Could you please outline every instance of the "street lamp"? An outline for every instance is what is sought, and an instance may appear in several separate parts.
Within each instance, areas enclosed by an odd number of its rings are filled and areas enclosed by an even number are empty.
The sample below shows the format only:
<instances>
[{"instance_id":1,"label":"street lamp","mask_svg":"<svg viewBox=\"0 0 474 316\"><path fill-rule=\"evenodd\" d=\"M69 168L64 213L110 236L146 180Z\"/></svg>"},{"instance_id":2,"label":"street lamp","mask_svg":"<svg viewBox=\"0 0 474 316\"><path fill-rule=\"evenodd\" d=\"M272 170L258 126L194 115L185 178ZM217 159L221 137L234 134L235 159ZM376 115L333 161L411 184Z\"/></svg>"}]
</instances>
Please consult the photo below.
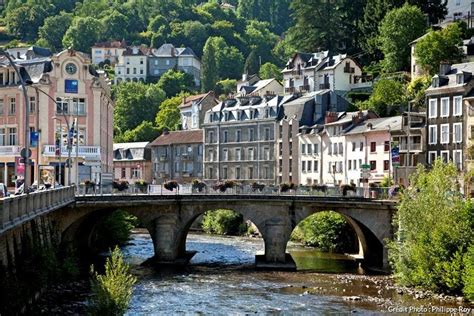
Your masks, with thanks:
<instances>
[{"instance_id":1,"label":"street lamp","mask_svg":"<svg viewBox=\"0 0 474 316\"><path fill-rule=\"evenodd\" d=\"M30 150L29 137L29 118L28 97L26 88L26 84L24 79L21 75L18 68L12 59L9 53L2 49L0 49L0 55L5 56L8 60L10 65L13 67L16 74L20 80L22 90L24 99L25 107L24 133L25 147L24 164L25 168L24 173L24 181L23 185L24 189L23 188L24 193L29 194L29 186L30 188L29 179L29 154Z\"/></svg>"}]
</instances>

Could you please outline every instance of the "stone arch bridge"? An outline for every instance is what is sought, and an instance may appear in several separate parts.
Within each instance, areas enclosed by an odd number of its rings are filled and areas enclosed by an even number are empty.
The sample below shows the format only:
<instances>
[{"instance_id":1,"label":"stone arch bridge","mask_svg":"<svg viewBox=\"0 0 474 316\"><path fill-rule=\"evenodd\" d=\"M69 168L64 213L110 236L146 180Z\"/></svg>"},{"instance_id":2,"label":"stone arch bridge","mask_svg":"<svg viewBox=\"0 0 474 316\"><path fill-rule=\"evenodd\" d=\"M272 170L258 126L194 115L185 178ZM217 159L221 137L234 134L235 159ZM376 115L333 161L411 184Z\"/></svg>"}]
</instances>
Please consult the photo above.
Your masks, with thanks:
<instances>
[{"instance_id":1,"label":"stone arch bridge","mask_svg":"<svg viewBox=\"0 0 474 316\"><path fill-rule=\"evenodd\" d=\"M368 199L357 197L338 197L283 195L225 195L217 194L195 195L143 195L73 196L63 203L57 203L40 211L36 210L32 213L38 217L48 217L58 228L61 233L61 240L63 244L73 243L88 247L93 241L92 236L101 217L105 217L118 208L122 209L138 217L141 222L145 224L153 241L155 254L153 261L158 264L176 264L188 262L189 256L186 250L186 239L189 229L196 218L208 210L223 209L230 209L243 215L244 219L253 222L262 234L265 246L265 255L257 259L257 265L277 268L282 267L288 268L293 264L291 258L286 253L286 247L292 231L302 220L317 212L329 210L342 214L357 234L360 252L366 265L384 269L388 268L386 241L393 236L392 219L397 204L393 201ZM4 235L14 233L15 227L11 225L7 227L4 213L3 230L0 229L0 246L9 240ZM26 225L36 217L31 216L20 225ZM35 204L26 202L26 206Z\"/></svg>"}]
</instances>

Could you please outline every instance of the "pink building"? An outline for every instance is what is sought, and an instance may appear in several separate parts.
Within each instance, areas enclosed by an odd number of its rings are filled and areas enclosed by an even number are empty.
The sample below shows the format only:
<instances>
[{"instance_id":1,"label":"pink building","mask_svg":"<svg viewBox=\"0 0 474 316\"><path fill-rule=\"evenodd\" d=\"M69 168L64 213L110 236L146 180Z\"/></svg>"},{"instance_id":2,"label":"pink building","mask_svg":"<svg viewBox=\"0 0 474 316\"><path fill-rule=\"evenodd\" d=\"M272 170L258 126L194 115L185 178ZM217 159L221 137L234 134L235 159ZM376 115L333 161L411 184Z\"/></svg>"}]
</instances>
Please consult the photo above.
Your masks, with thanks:
<instances>
[{"instance_id":1,"label":"pink building","mask_svg":"<svg viewBox=\"0 0 474 316\"><path fill-rule=\"evenodd\" d=\"M56 177L56 182L67 185L69 169L65 166L68 155L67 141L68 131L67 126L77 122L77 127L71 151L71 183L93 180L97 181L100 173L112 173L113 131L113 102L110 96L109 83L103 74L97 73L91 66L91 61L85 54L71 50L65 50L49 58L38 58L17 62L23 77L30 83L28 90L29 116L29 130L39 132L38 146L32 149L31 181L37 180L39 173L43 181L50 182L52 177ZM25 146L25 104L22 92L19 88L20 81L6 59L1 58L0 65L0 181L12 187L16 176L21 176L22 167L18 160L21 148Z\"/></svg>"}]
</instances>

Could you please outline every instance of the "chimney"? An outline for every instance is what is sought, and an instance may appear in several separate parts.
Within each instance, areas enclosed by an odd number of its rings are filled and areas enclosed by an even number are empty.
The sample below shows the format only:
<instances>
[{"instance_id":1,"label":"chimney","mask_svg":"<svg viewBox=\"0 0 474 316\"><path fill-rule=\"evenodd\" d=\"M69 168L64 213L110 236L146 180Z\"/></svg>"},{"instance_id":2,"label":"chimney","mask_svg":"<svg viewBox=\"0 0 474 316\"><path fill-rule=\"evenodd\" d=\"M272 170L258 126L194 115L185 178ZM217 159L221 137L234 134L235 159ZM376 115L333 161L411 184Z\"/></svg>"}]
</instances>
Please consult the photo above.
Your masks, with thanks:
<instances>
[{"instance_id":1,"label":"chimney","mask_svg":"<svg viewBox=\"0 0 474 316\"><path fill-rule=\"evenodd\" d=\"M337 116L338 118L337 112L326 112L325 120L325 124L327 124L337 121Z\"/></svg>"},{"instance_id":2,"label":"chimney","mask_svg":"<svg viewBox=\"0 0 474 316\"><path fill-rule=\"evenodd\" d=\"M356 125L360 123L363 119L363 112L361 111L360 110L357 114L352 116L352 124Z\"/></svg>"},{"instance_id":3,"label":"chimney","mask_svg":"<svg viewBox=\"0 0 474 316\"><path fill-rule=\"evenodd\" d=\"M440 65L439 71L439 75L442 76L447 75L451 70L451 64L446 62L441 62Z\"/></svg>"},{"instance_id":4,"label":"chimney","mask_svg":"<svg viewBox=\"0 0 474 316\"><path fill-rule=\"evenodd\" d=\"M242 81L247 81L248 76L245 72L242 76Z\"/></svg>"}]
</instances>

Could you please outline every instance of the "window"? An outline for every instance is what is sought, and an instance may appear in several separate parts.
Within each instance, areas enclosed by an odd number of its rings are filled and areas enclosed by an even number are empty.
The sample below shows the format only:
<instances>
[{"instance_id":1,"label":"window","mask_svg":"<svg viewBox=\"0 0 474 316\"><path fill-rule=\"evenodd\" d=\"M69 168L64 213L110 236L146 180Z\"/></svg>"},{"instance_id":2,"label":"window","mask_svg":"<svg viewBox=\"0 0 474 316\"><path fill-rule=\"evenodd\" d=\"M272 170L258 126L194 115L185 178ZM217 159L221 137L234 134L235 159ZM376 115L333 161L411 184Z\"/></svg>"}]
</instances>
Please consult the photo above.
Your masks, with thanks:
<instances>
[{"instance_id":1,"label":"window","mask_svg":"<svg viewBox=\"0 0 474 316\"><path fill-rule=\"evenodd\" d=\"M72 109L72 114L79 115L84 115L86 114L86 110L85 99L83 98L73 98Z\"/></svg>"},{"instance_id":2,"label":"window","mask_svg":"<svg viewBox=\"0 0 474 316\"><path fill-rule=\"evenodd\" d=\"M352 151L354 152L356 149L356 143L354 142L352 142Z\"/></svg>"},{"instance_id":3,"label":"window","mask_svg":"<svg viewBox=\"0 0 474 316\"><path fill-rule=\"evenodd\" d=\"M121 168L121 178L126 178L126 168Z\"/></svg>"},{"instance_id":4,"label":"window","mask_svg":"<svg viewBox=\"0 0 474 316\"><path fill-rule=\"evenodd\" d=\"M353 169L356 170L357 170L357 160L354 159L353 162Z\"/></svg>"},{"instance_id":5,"label":"window","mask_svg":"<svg viewBox=\"0 0 474 316\"><path fill-rule=\"evenodd\" d=\"M166 65L170 65L170 60L168 58L166 61Z\"/></svg>"},{"instance_id":6,"label":"window","mask_svg":"<svg viewBox=\"0 0 474 316\"><path fill-rule=\"evenodd\" d=\"M339 144L335 143L333 145L333 152L336 156L338 153L338 145Z\"/></svg>"},{"instance_id":7,"label":"window","mask_svg":"<svg viewBox=\"0 0 474 316\"><path fill-rule=\"evenodd\" d=\"M270 160L270 151L268 147L266 147L263 149L264 159L264 160L268 160L266 161Z\"/></svg>"},{"instance_id":8,"label":"window","mask_svg":"<svg viewBox=\"0 0 474 316\"><path fill-rule=\"evenodd\" d=\"M142 57L140 60L140 64L143 64L144 62Z\"/></svg>"},{"instance_id":9,"label":"window","mask_svg":"<svg viewBox=\"0 0 474 316\"><path fill-rule=\"evenodd\" d=\"M208 152L208 157L209 157L208 161L212 161L210 162L214 161L214 151L211 149L209 149Z\"/></svg>"},{"instance_id":10,"label":"window","mask_svg":"<svg viewBox=\"0 0 474 316\"><path fill-rule=\"evenodd\" d=\"M16 111L16 99L14 98L10 98L9 113L9 115L15 115Z\"/></svg>"},{"instance_id":11,"label":"window","mask_svg":"<svg viewBox=\"0 0 474 316\"><path fill-rule=\"evenodd\" d=\"M4 104L3 99L0 99L0 115L3 115L4 111Z\"/></svg>"},{"instance_id":12,"label":"window","mask_svg":"<svg viewBox=\"0 0 474 316\"><path fill-rule=\"evenodd\" d=\"M126 58L126 64L130 64L130 62L129 58Z\"/></svg>"},{"instance_id":13,"label":"window","mask_svg":"<svg viewBox=\"0 0 474 316\"><path fill-rule=\"evenodd\" d=\"M265 128L265 138L266 142L268 140L270 140L270 130L269 128Z\"/></svg>"},{"instance_id":14,"label":"window","mask_svg":"<svg viewBox=\"0 0 474 316\"><path fill-rule=\"evenodd\" d=\"M241 150L240 148L236 148L235 151L235 160L240 161L241 159Z\"/></svg>"},{"instance_id":15,"label":"window","mask_svg":"<svg viewBox=\"0 0 474 316\"><path fill-rule=\"evenodd\" d=\"M454 135L453 140L454 143L461 143L462 141L462 123L454 123L453 126L453 131Z\"/></svg>"},{"instance_id":16,"label":"window","mask_svg":"<svg viewBox=\"0 0 474 316\"><path fill-rule=\"evenodd\" d=\"M445 144L449 143L449 124L441 124L440 127L440 142L441 144Z\"/></svg>"},{"instance_id":17,"label":"window","mask_svg":"<svg viewBox=\"0 0 474 316\"><path fill-rule=\"evenodd\" d=\"M462 114L462 96L454 96L453 99L453 115L456 116L461 116Z\"/></svg>"},{"instance_id":18,"label":"window","mask_svg":"<svg viewBox=\"0 0 474 316\"><path fill-rule=\"evenodd\" d=\"M306 161L302 161L302 172L306 172Z\"/></svg>"},{"instance_id":19,"label":"window","mask_svg":"<svg viewBox=\"0 0 474 316\"><path fill-rule=\"evenodd\" d=\"M352 161L350 160L348 160L348 170L351 170L352 168Z\"/></svg>"},{"instance_id":20,"label":"window","mask_svg":"<svg viewBox=\"0 0 474 316\"><path fill-rule=\"evenodd\" d=\"M428 143L431 144L437 144L437 125L430 125L429 128L429 138Z\"/></svg>"},{"instance_id":21,"label":"window","mask_svg":"<svg viewBox=\"0 0 474 316\"><path fill-rule=\"evenodd\" d=\"M134 66L133 70L133 74L137 74L136 68Z\"/></svg>"},{"instance_id":22,"label":"window","mask_svg":"<svg viewBox=\"0 0 474 316\"><path fill-rule=\"evenodd\" d=\"M375 153L376 151L376 142L371 142L370 145L370 151L371 153Z\"/></svg>"},{"instance_id":23,"label":"window","mask_svg":"<svg viewBox=\"0 0 474 316\"><path fill-rule=\"evenodd\" d=\"M384 150L385 152L389 152L390 150L390 141L385 141L384 144Z\"/></svg>"},{"instance_id":24,"label":"window","mask_svg":"<svg viewBox=\"0 0 474 316\"><path fill-rule=\"evenodd\" d=\"M130 68L127 67L126 69L126 73L127 75L130 74Z\"/></svg>"},{"instance_id":25,"label":"window","mask_svg":"<svg viewBox=\"0 0 474 316\"><path fill-rule=\"evenodd\" d=\"M343 152L343 144L341 141L339 144L339 154L341 154L342 156Z\"/></svg>"},{"instance_id":26,"label":"window","mask_svg":"<svg viewBox=\"0 0 474 316\"><path fill-rule=\"evenodd\" d=\"M236 167L235 170L235 177L236 179L240 179L241 177L241 171L240 167Z\"/></svg>"},{"instance_id":27,"label":"window","mask_svg":"<svg viewBox=\"0 0 474 316\"><path fill-rule=\"evenodd\" d=\"M328 173L333 173L332 164L332 162L328 162Z\"/></svg>"},{"instance_id":28,"label":"window","mask_svg":"<svg viewBox=\"0 0 474 316\"><path fill-rule=\"evenodd\" d=\"M16 128L9 128L9 145L17 145L17 132Z\"/></svg>"},{"instance_id":29,"label":"window","mask_svg":"<svg viewBox=\"0 0 474 316\"><path fill-rule=\"evenodd\" d=\"M5 146L6 144L5 132L5 128L0 128L0 146Z\"/></svg>"},{"instance_id":30,"label":"window","mask_svg":"<svg viewBox=\"0 0 474 316\"><path fill-rule=\"evenodd\" d=\"M338 161L338 172L341 173L342 173L343 169L343 164L341 160L339 163Z\"/></svg>"},{"instance_id":31,"label":"window","mask_svg":"<svg viewBox=\"0 0 474 316\"><path fill-rule=\"evenodd\" d=\"M445 98L441 98L441 110L440 117L448 117L449 115L449 98L447 97Z\"/></svg>"},{"instance_id":32,"label":"window","mask_svg":"<svg viewBox=\"0 0 474 316\"><path fill-rule=\"evenodd\" d=\"M29 111L30 113L34 113L36 109L36 101L35 97L30 97L29 100Z\"/></svg>"},{"instance_id":33,"label":"window","mask_svg":"<svg viewBox=\"0 0 474 316\"><path fill-rule=\"evenodd\" d=\"M141 67L140 69L140 74L143 75L144 73L143 69Z\"/></svg>"},{"instance_id":34,"label":"window","mask_svg":"<svg viewBox=\"0 0 474 316\"><path fill-rule=\"evenodd\" d=\"M437 99L430 99L429 102L429 108L428 117L431 118L436 118L437 116Z\"/></svg>"},{"instance_id":35,"label":"window","mask_svg":"<svg viewBox=\"0 0 474 316\"><path fill-rule=\"evenodd\" d=\"M328 154L331 155L332 155L332 144L328 144Z\"/></svg>"},{"instance_id":36,"label":"window","mask_svg":"<svg viewBox=\"0 0 474 316\"><path fill-rule=\"evenodd\" d=\"M292 159L289 159L289 171L291 174L292 170Z\"/></svg>"},{"instance_id":37,"label":"window","mask_svg":"<svg viewBox=\"0 0 474 316\"><path fill-rule=\"evenodd\" d=\"M389 160L384 160L384 171L385 171L389 170L390 166L390 164Z\"/></svg>"},{"instance_id":38,"label":"window","mask_svg":"<svg viewBox=\"0 0 474 316\"><path fill-rule=\"evenodd\" d=\"M370 160L370 170L372 171L376 170L376 161L372 160L371 162Z\"/></svg>"},{"instance_id":39,"label":"window","mask_svg":"<svg viewBox=\"0 0 474 316\"><path fill-rule=\"evenodd\" d=\"M453 159L455 164L459 170L462 170L462 150L453 150Z\"/></svg>"},{"instance_id":40,"label":"window","mask_svg":"<svg viewBox=\"0 0 474 316\"><path fill-rule=\"evenodd\" d=\"M224 131L223 136L223 142L226 143L227 143L228 139L228 132L226 131Z\"/></svg>"},{"instance_id":41,"label":"window","mask_svg":"<svg viewBox=\"0 0 474 316\"><path fill-rule=\"evenodd\" d=\"M364 143L362 142L360 142L360 151L363 151Z\"/></svg>"},{"instance_id":42,"label":"window","mask_svg":"<svg viewBox=\"0 0 474 316\"><path fill-rule=\"evenodd\" d=\"M63 98L56 98L56 113L59 114L67 114L69 113L68 108L68 103L67 101L62 99Z\"/></svg>"},{"instance_id":43,"label":"window","mask_svg":"<svg viewBox=\"0 0 474 316\"><path fill-rule=\"evenodd\" d=\"M249 167L248 170L248 179L252 179L254 178L253 171L254 170L253 167Z\"/></svg>"},{"instance_id":44,"label":"window","mask_svg":"<svg viewBox=\"0 0 474 316\"><path fill-rule=\"evenodd\" d=\"M313 153L316 155L320 154L319 153L319 144L314 144L313 147Z\"/></svg>"},{"instance_id":45,"label":"window","mask_svg":"<svg viewBox=\"0 0 474 316\"><path fill-rule=\"evenodd\" d=\"M430 151L428 154L428 162L429 164L433 164L437 157L437 152L435 151Z\"/></svg>"},{"instance_id":46,"label":"window","mask_svg":"<svg viewBox=\"0 0 474 316\"><path fill-rule=\"evenodd\" d=\"M209 168L208 171L208 178L213 178L213 168Z\"/></svg>"},{"instance_id":47,"label":"window","mask_svg":"<svg viewBox=\"0 0 474 316\"><path fill-rule=\"evenodd\" d=\"M254 148L249 148L248 151L248 160L254 160Z\"/></svg>"},{"instance_id":48,"label":"window","mask_svg":"<svg viewBox=\"0 0 474 316\"><path fill-rule=\"evenodd\" d=\"M214 141L214 134L211 130L208 134L208 143L213 143Z\"/></svg>"},{"instance_id":49,"label":"window","mask_svg":"<svg viewBox=\"0 0 474 316\"><path fill-rule=\"evenodd\" d=\"M316 159L313 164L314 168L314 172L318 172L318 162Z\"/></svg>"},{"instance_id":50,"label":"window","mask_svg":"<svg viewBox=\"0 0 474 316\"><path fill-rule=\"evenodd\" d=\"M249 129L249 141L254 141L254 129Z\"/></svg>"},{"instance_id":51,"label":"window","mask_svg":"<svg viewBox=\"0 0 474 316\"><path fill-rule=\"evenodd\" d=\"M307 161L307 168L308 172L311 172L312 168L312 161Z\"/></svg>"},{"instance_id":52,"label":"window","mask_svg":"<svg viewBox=\"0 0 474 316\"><path fill-rule=\"evenodd\" d=\"M301 152L302 154L306 154L306 144L302 144L301 147Z\"/></svg>"},{"instance_id":53,"label":"window","mask_svg":"<svg viewBox=\"0 0 474 316\"><path fill-rule=\"evenodd\" d=\"M449 160L449 152L448 150L444 150L440 152L440 155L443 162L447 163Z\"/></svg>"},{"instance_id":54,"label":"window","mask_svg":"<svg viewBox=\"0 0 474 316\"><path fill-rule=\"evenodd\" d=\"M311 155L312 153L312 145L311 144L307 144L307 151L308 155Z\"/></svg>"},{"instance_id":55,"label":"window","mask_svg":"<svg viewBox=\"0 0 474 316\"><path fill-rule=\"evenodd\" d=\"M241 141L241 132L242 131L238 130L236 132L236 140L234 141L239 142Z\"/></svg>"},{"instance_id":56,"label":"window","mask_svg":"<svg viewBox=\"0 0 474 316\"><path fill-rule=\"evenodd\" d=\"M228 151L227 149L223 149L223 161L227 161L228 159Z\"/></svg>"}]
</instances>

